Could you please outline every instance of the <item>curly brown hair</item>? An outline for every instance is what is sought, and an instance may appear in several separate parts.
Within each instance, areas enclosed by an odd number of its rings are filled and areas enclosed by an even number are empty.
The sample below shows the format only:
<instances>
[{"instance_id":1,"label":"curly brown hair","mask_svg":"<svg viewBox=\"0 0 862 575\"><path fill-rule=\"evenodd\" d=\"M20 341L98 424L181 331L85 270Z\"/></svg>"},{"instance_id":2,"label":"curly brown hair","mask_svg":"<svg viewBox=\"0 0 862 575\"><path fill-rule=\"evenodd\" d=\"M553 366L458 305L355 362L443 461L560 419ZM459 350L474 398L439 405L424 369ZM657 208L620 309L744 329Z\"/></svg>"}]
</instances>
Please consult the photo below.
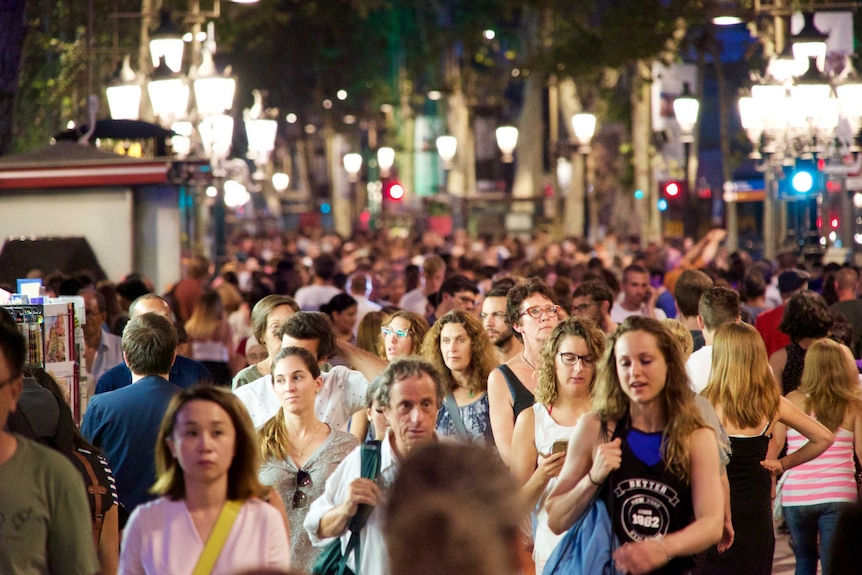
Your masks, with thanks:
<instances>
[{"instance_id":1,"label":"curly brown hair","mask_svg":"<svg viewBox=\"0 0 862 575\"><path fill-rule=\"evenodd\" d=\"M538 366L538 381L535 394L536 402L548 406L554 403L558 395L556 369L556 355L563 340L568 336L583 337L589 350L589 354L597 362L604 352L605 348L605 335L593 320L583 317L573 317L560 322L554 329L548 341L541 351ZM590 383L590 390L594 385L597 371L593 369L593 379Z\"/></svg>"},{"instance_id":2,"label":"curly brown hair","mask_svg":"<svg viewBox=\"0 0 862 575\"><path fill-rule=\"evenodd\" d=\"M481 323L474 315L458 310L452 310L437 320L426 335L422 344L420 355L434 366L442 376L445 388L451 392L458 386L451 372L444 362L440 348L440 337L443 326L450 324L462 324L471 340L470 374L468 388L475 393L484 392L487 388L487 382L489 374L498 364L495 349Z\"/></svg>"}]
</instances>

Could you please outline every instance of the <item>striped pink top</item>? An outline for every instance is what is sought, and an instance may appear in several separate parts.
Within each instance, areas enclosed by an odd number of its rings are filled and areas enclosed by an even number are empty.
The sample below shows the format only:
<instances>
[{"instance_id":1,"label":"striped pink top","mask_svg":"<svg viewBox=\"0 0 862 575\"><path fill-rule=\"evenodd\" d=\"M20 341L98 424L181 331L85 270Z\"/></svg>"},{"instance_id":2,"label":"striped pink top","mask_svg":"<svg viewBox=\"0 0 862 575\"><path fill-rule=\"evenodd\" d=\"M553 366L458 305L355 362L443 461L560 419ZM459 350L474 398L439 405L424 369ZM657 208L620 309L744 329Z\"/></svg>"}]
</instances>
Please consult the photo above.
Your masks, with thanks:
<instances>
[{"instance_id":1,"label":"striped pink top","mask_svg":"<svg viewBox=\"0 0 862 575\"><path fill-rule=\"evenodd\" d=\"M791 469L784 484L782 495L782 506L796 506L811 505L835 502L855 502L857 497L857 489L854 475L853 448L854 432L839 427L834 434L834 443L823 453L813 460ZM808 440L794 429L788 427L787 434L788 453L793 453L802 447Z\"/></svg>"}]
</instances>

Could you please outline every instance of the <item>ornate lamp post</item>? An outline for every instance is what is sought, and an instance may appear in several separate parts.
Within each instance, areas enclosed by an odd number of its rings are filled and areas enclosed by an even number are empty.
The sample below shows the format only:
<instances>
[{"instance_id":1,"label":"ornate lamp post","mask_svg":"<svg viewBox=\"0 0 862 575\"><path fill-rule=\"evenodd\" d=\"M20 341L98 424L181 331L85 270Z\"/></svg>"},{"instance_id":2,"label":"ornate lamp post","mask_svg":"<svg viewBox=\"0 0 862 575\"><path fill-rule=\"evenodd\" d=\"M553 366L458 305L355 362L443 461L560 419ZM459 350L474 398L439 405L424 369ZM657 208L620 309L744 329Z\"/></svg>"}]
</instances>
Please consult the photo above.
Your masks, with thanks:
<instances>
[{"instance_id":1,"label":"ornate lamp post","mask_svg":"<svg viewBox=\"0 0 862 575\"><path fill-rule=\"evenodd\" d=\"M582 196L578 198L571 198L575 203L579 203L583 211L583 228L580 235L586 238L591 235L591 220L590 216L591 204L589 194L588 157L591 151L591 143L596 127L596 115L589 113L579 113L572 116L572 126L578 146L577 150L581 158L582 182L581 188ZM572 213L567 209L567 216Z\"/></svg>"},{"instance_id":2,"label":"ornate lamp post","mask_svg":"<svg viewBox=\"0 0 862 575\"><path fill-rule=\"evenodd\" d=\"M691 151L694 140L694 131L698 118L700 102L690 93L689 83L684 83L682 93L673 101L674 114L682 133L681 140L683 144L685 182L689 201L693 201L696 196L693 192L695 178L691 168ZM695 234L700 210L694 209L686 209L688 225L687 234Z\"/></svg>"},{"instance_id":3,"label":"ornate lamp post","mask_svg":"<svg viewBox=\"0 0 862 575\"><path fill-rule=\"evenodd\" d=\"M453 162L457 151L457 139L453 136L445 135L437 138L436 143L437 150L442 162L442 167L444 172L442 188L444 193L449 197L452 214L452 223L454 229L462 229L464 226L463 221L462 206L461 199L450 193L449 186L449 172L453 166Z\"/></svg>"},{"instance_id":4,"label":"ornate lamp post","mask_svg":"<svg viewBox=\"0 0 862 575\"><path fill-rule=\"evenodd\" d=\"M350 184L350 197L353 207L353 213L351 219L354 229L358 229L358 218L364 206L360 206L358 201L359 195L358 191L359 181L359 175L363 161L362 155L358 153L347 153L343 158L343 166L348 175L348 179Z\"/></svg>"}]
</instances>

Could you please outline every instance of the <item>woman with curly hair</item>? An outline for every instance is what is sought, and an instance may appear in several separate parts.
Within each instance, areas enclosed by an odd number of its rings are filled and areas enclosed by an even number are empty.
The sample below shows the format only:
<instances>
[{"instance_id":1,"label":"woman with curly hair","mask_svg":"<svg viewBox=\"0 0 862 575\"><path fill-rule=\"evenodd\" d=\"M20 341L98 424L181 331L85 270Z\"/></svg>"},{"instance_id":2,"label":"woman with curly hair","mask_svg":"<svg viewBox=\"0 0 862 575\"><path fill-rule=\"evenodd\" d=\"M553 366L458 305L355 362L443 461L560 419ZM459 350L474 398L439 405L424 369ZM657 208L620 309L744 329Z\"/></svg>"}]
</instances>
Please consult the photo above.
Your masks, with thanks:
<instances>
[{"instance_id":1,"label":"woman with curly hair","mask_svg":"<svg viewBox=\"0 0 862 575\"><path fill-rule=\"evenodd\" d=\"M769 358L769 363L777 381L781 383L782 394L786 395L799 387L804 366L806 351L815 340L828 336L834 320L824 298L812 290L804 290L793 295L786 304L779 329L790 337L791 343L785 347L774 352Z\"/></svg>"},{"instance_id":2,"label":"woman with curly hair","mask_svg":"<svg viewBox=\"0 0 862 575\"><path fill-rule=\"evenodd\" d=\"M564 463L568 442L578 420L591 409L590 395L596 376L596 364L604 352L605 338L600 328L590 318L574 317L564 320L555 327L540 355L535 405L520 414L515 425L512 445L511 470L521 488L521 493L534 511L535 525L533 555L537 573L541 572L552 551L563 536L552 533L548 526L545 501L556 484L556 478Z\"/></svg>"},{"instance_id":3,"label":"woman with curly hair","mask_svg":"<svg viewBox=\"0 0 862 575\"><path fill-rule=\"evenodd\" d=\"M436 430L440 434L456 437L462 441L485 444L493 448L494 440L491 428L487 392L488 375L497 363L494 348L478 319L474 315L458 310L452 310L437 320L424 339L421 350L422 357L431 362L441 375L447 392L437 417Z\"/></svg>"},{"instance_id":4,"label":"woman with curly hair","mask_svg":"<svg viewBox=\"0 0 862 575\"><path fill-rule=\"evenodd\" d=\"M802 464L788 472L782 490L783 511L793 540L797 575L814 575L817 571L818 554L825 573L844 573L848 571L828 570L826 564L831 554L832 543L840 514L858 499L853 456L862 457L862 400L858 380L858 372L852 352L845 346L828 339L819 339L809 347L799 389L788 394L787 399L799 409L821 423L834 434L835 442L814 460ZM778 446L783 445L786 438L789 457L807 447L806 438L798 432L781 424L776 426L775 439Z\"/></svg>"},{"instance_id":5,"label":"woman with curly hair","mask_svg":"<svg viewBox=\"0 0 862 575\"><path fill-rule=\"evenodd\" d=\"M771 573L775 543L771 510L772 476L815 458L832 443L832 434L823 426L807 416L781 395L767 363L765 347L757 330L748 324L731 322L718 327L714 336L711 370L707 385L702 394L714 407L719 419L730 437L732 453L727 469L730 488L731 515L735 532L734 544L722 554L711 548L701 569L702 575L746 572L752 575ZM772 459L768 454L772 432L779 423L797 430L805 445L794 454L780 459Z\"/></svg>"},{"instance_id":6,"label":"woman with curly hair","mask_svg":"<svg viewBox=\"0 0 862 575\"><path fill-rule=\"evenodd\" d=\"M723 503L715 434L702 419L690 389L680 346L670 331L657 320L632 315L622 323L608 340L604 354L599 362L593 394L593 411L581 417L576 425L558 481L546 503L549 527L557 534L566 531L586 512L596 495L606 502L614 534L622 544L613 554L616 570L632 573L687 573L695 568L694 555L718 543L722 535Z\"/></svg>"}]
</instances>

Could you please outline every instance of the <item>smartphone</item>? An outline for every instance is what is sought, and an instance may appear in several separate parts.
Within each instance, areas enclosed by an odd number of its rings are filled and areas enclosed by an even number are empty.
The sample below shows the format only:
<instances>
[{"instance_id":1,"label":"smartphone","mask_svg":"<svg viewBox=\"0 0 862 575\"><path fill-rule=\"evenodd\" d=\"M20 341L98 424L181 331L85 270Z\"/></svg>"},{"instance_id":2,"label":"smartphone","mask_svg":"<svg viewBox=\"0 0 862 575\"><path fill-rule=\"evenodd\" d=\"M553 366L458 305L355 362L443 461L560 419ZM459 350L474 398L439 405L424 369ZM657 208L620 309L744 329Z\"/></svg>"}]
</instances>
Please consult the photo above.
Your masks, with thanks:
<instances>
[{"instance_id":1,"label":"smartphone","mask_svg":"<svg viewBox=\"0 0 862 575\"><path fill-rule=\"evenodd\" d=\"M569 441L567 440L558 440L553 443L551 453L565 452L567 449Z\"/></svg>"}]
</instances>

